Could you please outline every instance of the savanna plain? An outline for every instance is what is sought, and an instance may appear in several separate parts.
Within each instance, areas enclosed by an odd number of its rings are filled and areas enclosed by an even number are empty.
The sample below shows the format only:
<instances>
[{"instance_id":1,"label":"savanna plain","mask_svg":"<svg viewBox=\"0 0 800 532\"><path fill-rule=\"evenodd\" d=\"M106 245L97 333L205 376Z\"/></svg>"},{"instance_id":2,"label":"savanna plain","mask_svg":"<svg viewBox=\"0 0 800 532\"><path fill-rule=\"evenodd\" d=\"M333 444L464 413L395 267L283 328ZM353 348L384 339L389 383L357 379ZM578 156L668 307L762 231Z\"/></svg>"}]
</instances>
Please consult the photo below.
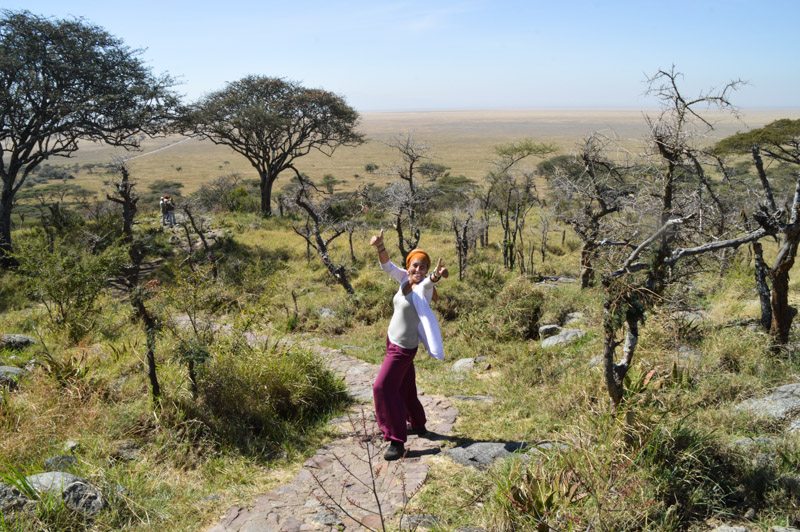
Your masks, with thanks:
<instances>
[{"instance_id":1,"label":"savanna plain","mask_svg":"<svg viewBox=\"0 0 800 532\"><path fill-rule=\"evenodd\" d=\"M0 274L0 332L30 335L38 342L22 350L0 349L0 365L30 368L15 388L0 387L0 481L17 486L73 441L74 473L98 485L108 500L107 509L88 518L53 499L32 514L0 518L0 530L204 530L214 525L231 504L249 505L255 496L291 479L308 457L335 434L325 424L351 404L343 385L314 354L283 340L310 340L378 365L382 359L395 284L380 269L368 239L384 228L390 257L400 260L392 216L380 202L362 211L355 226L330 243L330 257L348 277L354 293L348 295L299 233L307 218L291 209L266 219L257 212L256 172L245 159L228 148L188 137L144 138L141 152L127 152L85 142L73 158L46 161L71 175L62 182L88 191L81 197L45 181L26 190L14 215L14 238L23 269ZM715 262L702 264L648 313L620 407L612 407L603 380L603 287L579 287L581 244L569 224L548 210L553 200L538 158L519 163L532 177L536 196L519 235L519 260L509 268L503 254L504 227L492 210L484 244L474 240L460 272L453 219L467 211L455 201L442 201L420 218L421 246L451 269L434 307L441 323L447 357L444 363L420 355L417 360L417 384L429 394L489 397L489 402L460 401L452 440L560 443L552 453L519 455L479 470L436 457L427 480L409 503L408 513L436 515L432 530L451 531L472 525L492 530L709 530L724 523L759 530L800 525L800 437L780 421L739 408L742 402L798 380L800 360L794 329L790 343L778 351L762 329L740 325L760 316L752 250L744 245ZM542 109L520 110L364 113L360 127L369 140L361 146L338 148L331 158L314 152L297 160L298 170L343 199L370 185L381 189L397 180L396 165L403 163L391 139L409 134L429 147L426 160L485 188L500 146L530 138L558 149L546 157L574 154L582 138L597 130L616 140L618 153L637 154L649 131L643 115L659 113L634 109ZM147 281L136 294L158 323L149 336L132 312L131 295L119 290L119 269L126 259L115 245L98 243L119 235L119 214L100 206L118 174L111 166L123 159L142 196L134 230L147 242ZM741 118L709 113L715 131L697 141L708 146L730 135L783 118L800 119L800 109L743 110ZM543 349L538 327L563 324L574 313L583 336L573 343ZM210 185L227 176L242 188L234 202L194 203ZM156 202L164 192L177 196L179 223L174 229L162 225ZM148 348L155 358L161 394L155 402L147 369ZM483 356L472 373L452 372L453 362ZM790 302L799 300L797 269L791 271ZM766 263L773 261L779 246L764 240ZM179 208L192 203L197 225L193 227ZM289 174L277 178L275 192L290 190ZM250 331L264 340L254 346L244 341ZM67 218L54 221L56 199ZM208 248L200 244L200 234L209 236Z\"/></svg>"}]
</instances>

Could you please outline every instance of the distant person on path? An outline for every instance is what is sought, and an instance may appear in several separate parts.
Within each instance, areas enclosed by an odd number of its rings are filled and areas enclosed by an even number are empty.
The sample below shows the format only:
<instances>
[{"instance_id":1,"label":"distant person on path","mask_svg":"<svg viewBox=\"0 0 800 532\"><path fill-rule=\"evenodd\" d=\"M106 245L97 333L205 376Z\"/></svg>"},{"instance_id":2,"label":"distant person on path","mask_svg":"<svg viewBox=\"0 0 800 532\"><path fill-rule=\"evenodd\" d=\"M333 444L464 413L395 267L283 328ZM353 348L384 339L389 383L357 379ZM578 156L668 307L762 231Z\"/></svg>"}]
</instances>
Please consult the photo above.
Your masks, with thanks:
<instances>
[{"instance_id":1,"label":"distant person on path","mask_svg":"<svg viewBox=\"0 0 800 532\"><path fill-rule=\"evenodd\" d=\"M448 275L448 270L442 266L441 257L432 273L428 275L431 264L428 254L419 248L408 253L405 270L391 263L384 246L382 229L379 235L372 236L370 244L377 248L381 268L401 284L393 298L394 312L388 328L386 344L386 354L373 387L377 423L390 445L384 456L387 461L400 459L405 453L404 445L409 433L421 435L427 432L425 427L426 419L424 409L418 398L415 380L415 370L413 362L421 341L430 355L440 360L444 358L442 339L437 320L430 306L430 301L438 298L433 285Z\"/></svg>"},{"instance_id":2,"label":"distant person on path","mask_svg":"<svg viewBox=\"0 0 800 532\"><path fill-rule=\"evenodd\" d=\"M175 204L173 200L169 195L165 195L165 205L167 212L167 222L171 227L175 225L176 221L175 214L174 209L175 211Z\"/></svg>"},{"instance_id":3,"label":"distant person on path","mask_svg":"<svg viewBox=\"0 0 800 532\"><path fill-rule=\"evenodd\" d=\"M162 215L161 219L162 227L168 223L168 217L167 200L165 196L161 196L159 206Z\"/></svg>"}]
</instances>

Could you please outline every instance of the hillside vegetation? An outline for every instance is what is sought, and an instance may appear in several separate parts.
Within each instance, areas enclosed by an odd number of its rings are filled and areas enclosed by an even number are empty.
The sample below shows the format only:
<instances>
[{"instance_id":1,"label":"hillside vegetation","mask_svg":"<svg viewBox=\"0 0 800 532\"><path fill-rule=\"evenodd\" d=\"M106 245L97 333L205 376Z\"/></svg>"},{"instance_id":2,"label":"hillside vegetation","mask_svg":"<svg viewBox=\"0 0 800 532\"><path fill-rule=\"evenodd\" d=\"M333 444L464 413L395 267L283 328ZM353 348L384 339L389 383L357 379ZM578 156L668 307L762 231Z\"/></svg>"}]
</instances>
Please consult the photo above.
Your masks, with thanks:
<instances>
[{"instance_id":1,"label":"hillside vegetation","mask_svg":"<svg viewBox=\"0 0 800 532\"><path fill-rule=\"evenodd\" d=\"M411 509L440 517L439 531L475 524L495 530L702 530L723 522L759 527L799 525L800 440L787 421L754 414L739 405L795 380L800 369L794 328L789 343L779 346L757 322L760 314L752 247L743 244L677 270L648 306L620 405L610 402L602 360L608 337L608 288L598 281L625 255L617 251L597 260L597 282L581 288L583 238L572 229L550 167L539 164L570 152L580 136L569 125L559 134L533 127L512 112L500 123L478 112L469 119L443 114L427 126L418 116L366 115L363 124L372 141L362 147L342 149L331 159L308 156L305 178L280 177L278 187L285 187L282 213L262 218L248 168L231 152L193 140L91 175L84 164L111 162L106 147L81 146L74 183L113 197L127 186L144 196L133 224L126 229L119 204L44 199L13 231L19 269L0 273L0 332L32 335L38 342L22 350L0 350L0 364L29 369L16 386L3 387L0 397L0 482L17 485L72 442L73 472L99 486L110 502L105 510L90 518L52 500L31 514L2 515L3 530L197 530L212 525L230 504L248 500L289 478L306 457L330 437L325 422L350 404L343 385L301 341L312 340L331 347L354 346L349 352L373 364L382 361L394 285L380 270L369 237L385 227L388 254L399 264L404 246L425 248L434 260L440 256L453 274L439 288L441 299L436 305L448 355L445 363L419 356L417 379L428 394L490 396L491 402L461 402L453 441L554 442L558 452L521 455L482 472L439 458ZM410 204L390 165L405 153L379 143L409 129L433 145L424 155L442 166L415 178L429 194L413 219L397 213ZM178 226L164 227L154 206L160 190L147 188L158 180L179 182ZM540 326L562 325L579 311L577 325L586 334L573 343L543 349ZM647 209L620 210L630 243L641 241ZM472 200L497 182L500 197L517 199L493 202L484 223ZM452 362L481 355L484 361L472 374L453 373ZM763 239L765 263L773 264L780 249L776 240ZM145 153L177 140L145 141ZM797 302L797 275L789 284L790 302ZM328 182L331 194L324 194L326 173L346 182ZM500 180L497 168L514 158ZM373 174L364 169L370 162L381 168ZM227 181L217 178L234 173L243 177ZM392 225L407 230L402 241ZM773 168L770 175L793 179ZM783 188L780 202L792 200Z\"/></svg>"}]
</instances>

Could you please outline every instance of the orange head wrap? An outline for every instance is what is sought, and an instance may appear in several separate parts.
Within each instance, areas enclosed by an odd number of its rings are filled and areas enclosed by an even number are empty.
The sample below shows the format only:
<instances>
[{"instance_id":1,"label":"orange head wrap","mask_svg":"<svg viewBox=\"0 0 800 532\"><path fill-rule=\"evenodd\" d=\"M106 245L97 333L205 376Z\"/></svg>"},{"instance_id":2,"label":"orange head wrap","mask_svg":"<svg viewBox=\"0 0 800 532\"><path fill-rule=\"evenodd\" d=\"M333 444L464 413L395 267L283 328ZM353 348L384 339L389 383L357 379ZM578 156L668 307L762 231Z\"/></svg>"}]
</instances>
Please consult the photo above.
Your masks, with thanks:
<instances>
[{"instance_id":1,"label":"orange head wrap","mask_svg":"<svg viewBox=\"0 0 800 532\"><path fill-rule=\"evenodd\" d=\"M429 256L424 250L420 249L415 249L408 253L406 260L406 270L410 267L411 262L416 258L422 258L428 266L429 271L431 266L431 261ZM432 299L434 302L438 300L438 293L434 287Z\"/></svg>"},{"instance_id":2,"label":"orange head wrap","mask_svg":"<svg viewBox=\"0 0 800 532\"><path fill-rule=\"evenodd\" d=\"M413 259L421 257L427 265L428 269L430 269L431 263L430 257L428 255L424 250L420 249L415 249L408 253L406 260L406 269L408 269Z\"/></svg>"}]
</instances>

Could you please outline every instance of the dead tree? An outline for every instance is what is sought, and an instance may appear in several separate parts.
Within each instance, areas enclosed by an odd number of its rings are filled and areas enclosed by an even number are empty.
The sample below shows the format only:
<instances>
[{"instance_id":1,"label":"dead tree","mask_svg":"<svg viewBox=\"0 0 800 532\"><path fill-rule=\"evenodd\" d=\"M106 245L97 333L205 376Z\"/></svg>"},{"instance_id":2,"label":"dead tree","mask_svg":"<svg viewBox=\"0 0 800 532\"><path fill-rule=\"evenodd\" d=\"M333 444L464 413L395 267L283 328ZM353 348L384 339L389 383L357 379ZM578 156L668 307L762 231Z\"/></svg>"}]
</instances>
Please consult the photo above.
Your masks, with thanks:
<instances>
[{"instance_id":1,"label":"dead tree","mask_svg":"<svg viewBox=\"0 0 800 532\"><path fill-rule=\"evenodd\" d=\"M476 244L479 238L483 233L483 226L480 221L475 219L475 208L473 204L460 213L454 213L451 218L451 225L454 231L459 270L459 280L463 280L468 264L468 254L471 249L475 249Z\"/></svg>"},{"instance_id":2,"label":"dead tree","mask_svg":"<svg viewBox=\"0 0 800 532\"><path fill-rule=\"evenodd\" d=\"M580 262L581 266L580 282L583 289L593 286L595 278L595 261L599 248L612 245L625 246L627 242L604 238L610 231L608 219L619 211L626 198L635 192L633 184L623 179L629 170L623 157L617 156L622 161L612 161L611 146L617 139L600 132L595 132L585 137L578 146L575 155L555 157L543 173L550 186L550 196L558 217L569 223L582 242Z\"/></svg>"},{"instance_id":3,"label":"dead tree","mask_svg":"<svg viewBox=\"0 0 800 532\"><path fill-rule=\"evenodd\" d=\"M322 194L310 180L298 172L297 174L298 182L293 195L293 203L307 214L307 224L302 228L293 225L293 230L305 239L308 246L314 249L325 267L342 287L351 295L355 293L347 277L345 265L336 265L330 257L330 245L336 238L345 233L344 224L331 218L328 213L329 203L324 201L318 203L311 197L314 192ZM324 232L331 233L327 238L323 237Z\"/></svg>"},{"instance_id":4,"label":"dead tree","mask_svg":"<svg viewBox=\"0 0 800 532\"><path fill-rule=\"evenodd\" d=\"M178 224L183 227L188 243L188 253L187 260L191 268L194 272L194 266L191 258L194 252L191 234L192 232L198 236L205 254L207 263L211 266L212 279L216 280L218 276L217 264L218 260L206 238L205 233L207 230L204 219L196 217L192 211L192 205L188 202L181 205L184 215L184 220Z\"/></svg>"},{"instance_id":5,"label":"dead tree","mask_svg":"<svg viewBox=\"0 0 800 532\"><path fill-rule=\"evenodd\" d=\"M398 236L398 248L404 261L410 251L418 247L421 235L421 231L418 220L431 197L431 191L426 184L435 179L436 175L423 171L423 165L432 158L430 145L417 140L409 133L395 137L385 144L398 151L402 160L393 165L391 171L401 181L392 183L385 190L383 203L394 219L393 224Z\"/></svg>"},{"instance_id":6,"label":"dead tree","mask_svg":"<svg viewBox=\"0 0 800 532\"><path fill-rule=\"evenodd\" d=\"M136 182L131 179L127 166L122 162L117 162L117 169L119 177L111 182L115 194L107 194L108 200L121 205L122 209L123 233L123 241L127 244L130 262L123 266L123 281L128 294L131 305L138 319L142 322L146 338L146 357L152 397L154 402L159 402L161 393L157 375L157 368L155 357L156 336L159 330L158 321L150 310L146 306L145 302L149 292L147 288L140 286L140 272L142 263L145 256L146 246L142 240L135 238L133 230L133 222L136 214L139 197L135 190Z\"/></svg>"},{"instance_id":7,"label":"dead tree","mask_svg":"<svg viewBox=\"0 0 800 532\"><path fill-rule=\"evenodd\" d=\"M719 92L701 95L692 99L685 98L677 84L681 75L673 69L661 70L649 80L649 92L662 102L663 110L659 117L647 119L650 130L649 140L653 157L641 175L644 185L637 197L641 202L636 213L641 219L640 229L651 228L646 239L636 238L638 244L622 263L604 276L604 373L607 390L615 407L622 401L624 378L632 363L639 336L639 329L646 312L663 293L667 285L684 276L675 272L680 261L754 242L770 233L769 224L730 238L703 241L704 233L699 231L697 203L685 198L696 193L696 188L691 186L692 180L697 183L699 178L694 168L694 160L687 155L697 150L694 139L713 128L712 124L699 113L697 107L714 106L723 110L735 110L727 97L740 82L730 82ZM622 359L615 363L616 351L620 344L616 336L622 329L626 329Z\"/></svg>"}]
</instances>

